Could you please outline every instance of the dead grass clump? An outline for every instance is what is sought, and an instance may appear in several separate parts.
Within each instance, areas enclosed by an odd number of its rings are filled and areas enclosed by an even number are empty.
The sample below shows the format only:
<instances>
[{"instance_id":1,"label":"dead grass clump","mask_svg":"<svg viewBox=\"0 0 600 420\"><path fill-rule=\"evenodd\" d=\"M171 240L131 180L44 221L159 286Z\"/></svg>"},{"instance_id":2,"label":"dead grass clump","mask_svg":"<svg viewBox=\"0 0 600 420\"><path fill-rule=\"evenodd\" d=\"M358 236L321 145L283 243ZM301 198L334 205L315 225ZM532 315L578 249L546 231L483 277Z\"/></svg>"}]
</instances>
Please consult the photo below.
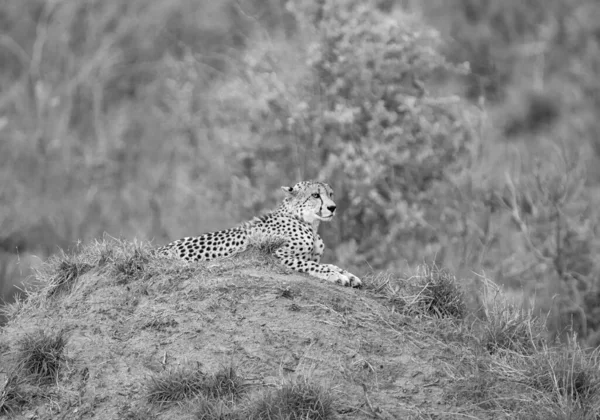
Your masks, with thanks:
<instances>
[{"instance_id":1,"label":"dead grass clump","mask_svg":"<svg viewBox=\"0 0 600 420\"><path fill-rule=\"evenodd\" d=\"M207 380L206 375L197 368L191 368L181 367L174 370L165 372L161 374L151 377L147 389L147 401L161 407L176 402L180 402L200 396L205 392L207 385Z\"/></svg>"},{"instance_id":2,"label":"dead grass clump","mask_svg":"<svg viewBox=\"0 0 600 420\"><path fill-rule=\"evenodd\" d=\"M534 354L545 343L546 330L544 320L534 315L533 309L525 309L523 305L509 301L499 288L484 277L481 308L477 311L481 320L477 324L477 332L481 345L491 354L504 350L526 355Z\"/></svg>"},{"instance_id":3,"label":"dead grass clump","mask_svg":"<svg viewBox=\"0 0 600 420\"><path fill-rule=\"evenodd\" d=\"M487 318L481 325L482 332L481 343L490 354L493 354L500 350L506 350L526 355L532 354L536 351L536 347L543 342L543 328L540 324L538 319L528 310L516 307L506 306L507 307L497 308L494 312L489 312Z\"/></svg>"},{"instance_id":4,"label":"dead grass clump","mask_svg":"<svg viewBox=\"0 0 600 420\"><path fill-rule=\"evenodd\" d=\"M130 282L143 277L146 272L146 267L150 259L149 251L139 248L135 248L132 254L124 257L115 263L114 270L119 284L126 284Z\"/></svg>"},{"instance_id":5,"label":"dead grass clump","mask_svg":"<svg viewBox=\"0 0 600 420\"><path fill-rule=\"evenodd\" d=\"M245 417L250 420L327 420L334 418L333 398L331 394L320 386L302 381L285 383L282 387L272 392L265 393L260 399L256 401Z\"/></svg>"},{"instance_id":6,"label":"dead grass clump","mask_svg":"<svg viewBox=\"0 0 600 420\"><path fill-rule=\"evenodd\" d=\"M242 395L244 391L244 383L243 378L238 375L236 368L232 366L228 366L223 368L211 376L207 382L206 395L211 398L224 400L232 403Z\"/></svg>"},{"instance_id":7,"label":"dead grass clump","mask_svg":"<svg viewBox=\"0 0 600 420\"><path fill-rule=\"evenodd\" d=\"M406 279L390 274L375 276L368 284L367 289L379 294L383 294L399 312L409 316L424 315L439 318L463 319L467 313L464 294L454 275L445 269L441 269L434 265L424 265L419 268L416 274Z\"/></svg>"},{"instance_id":8,"label":"dead grass clump","mask_svg":"<svg viewBox=\"0 0 600 420\"><path fill-rule=\"evenodd\" d=\"M174 402L180 402L197 398L213 401L219 400L231 404L243 394L243 380L237 373L235 367L230 366L222 369L212 375L206 375L197 368L184 367L152 377L149 382L147 398L150 403L160 406L167 405ZM209 402L211 407L217 403Z\"/></svg>"},{"instance_id":9,"label":"dead grass clump","mask_svg":"<svg viewBox=\"0 0 600 420\"><path fill-rule=\"evenodd\" d=\"M9 372L4 382L0 388L0 415L11 415L18 411L27 401L25 394L22 388L23 378L18 375L17 372Z\"/></svg>"},{"instance_id":10,"label":"dead grass clump","mask_svg":"<svg viewBox=\"0 0 600 420\"><path fill-rule=\"evenodd\" d=\"M55 296L61 293L70 292L76 283L77 279L95 267L112 270L119 283L126 283L146 275L146 267L150 260L151 252L149 243L130 242L109 237L107 237L100 241L95 241L84 245L78 244L70 254L63 253L59 256L51 257L38 272L38 276L41 280L48 279L48 288L47 297Z\"/></svg>"},{"instance_id":11,"label":"dead grass clump","mask_svg":"<svg viewBox=\"0 0 600 420\"><path fill-rule=\"evenodd\" d=\"M520 382L526 384L528 388L524 393L518 394L513 391L512 399L518 403L520 417L534 420L561 419L597 420L600 416L600 365L597 351L589 352L580 348L572 336L571 341L565 345L549 348L545 346L532 356L523 357L523 372Z\"/></svg>"},{"instance_id":12,"label":"dead grass clump","mask_svg":"<svg viewBox=\"0 0 600 420\"><path fill-rule=\"evenodd\" d=\"M589 355L577 345L571 345L570 348L545 349L541 352L535 355L528 375L531 381L531 385L535 388L545 392L551 394L556 401L563 401L569 404L589 405L600 404L600 367L597 351Z\"/></svg>"},{"instance_id":13,"label":"dead grass clump","mask_svg":"<svg viewBox=\"0 0 600 420\"><path fill-rule=\"evenodd\" d=\"M455 398L461 406L472 405L475 410L484 410L485 414L494 413L494 418L509 418L533 420L566 419L597 420L600 416L600 365L597 351L587 352L581 348L574 340L566 345L549 348L545 345L541 346L532 354L508 351L494 353L466 354L460 363L453 364L448 371L450 378L454 379L454 385L446 397Z\"/></svg>"},{"instance_id":14,"label":"dead grass clump","mask_svg":"<svg viewBox=\"0 0 600 420\"><path fill-rule=\"evenodd\" d=\"M32 333L28 333L22 338L18 344L19 349L18 354L17 365L22 368L24 372L37 378L40 383L57 382L59 372L61 365L64 360L64 349L66 345L66 335L63 329L52 333L47 333L42 330L39 330Z\"/></svg>"},{"instance_id":15,"label":"dead grass clump","mask_svg":"<svg viewBox=\"0 0 600 420\"><path fill-rule=\"evenodd\" d=\"M445 269L440 269L434 265L423 265L421 274L422 280L425 284L420 297L418 301L425 311L430 314L440 318L452 318L461 319L465 317L466 313L465 297L453 274L449 271Z\"/></svg>"},{"instance_id":16,"label":"dead grass clump","mask_svg":"<svg viewBox=\"0 0 600 420\"><path fill-rule=\"evenodd\" d=\"M56 274L51 279L48 294L49 297L55 296L61 293L67 293L71 291L77 279L91 270L94 267L90 264L78 261L71 261L69 257L63 256L64 260L61 261L56 269Z\"/></svg>"},{"instance_id":17,"label":"dead grass clump","mask_svg":"<svg viewBox=\"0 0 600 420\"><path fill-rule=\"evenodd\" d=\"M262 253L269 255L272 255L277 249L286 244L286 242L289 240L284 237L280 235L272 235L259 231L253 231L248 237L248 247L255 249Z\"/></svg>"},{"instance_id":18,"label":"dead grass clump","mask_svg":"<svg viewBox=\"0 0 600 420\"><path fill-rule=\"evenodd\" d=\"M287 240L283 237L278 235L272 235L258 231L254 231L248 235L248 246L242 251L232 255L232 258L224 259L218 263L220 269L226 271L230 270L234 267L246 266L250 266L255 268L260 267L275 267L279 265L279 260L275 255L276 250L285 244Z\"/></svg>"}]
</instances>

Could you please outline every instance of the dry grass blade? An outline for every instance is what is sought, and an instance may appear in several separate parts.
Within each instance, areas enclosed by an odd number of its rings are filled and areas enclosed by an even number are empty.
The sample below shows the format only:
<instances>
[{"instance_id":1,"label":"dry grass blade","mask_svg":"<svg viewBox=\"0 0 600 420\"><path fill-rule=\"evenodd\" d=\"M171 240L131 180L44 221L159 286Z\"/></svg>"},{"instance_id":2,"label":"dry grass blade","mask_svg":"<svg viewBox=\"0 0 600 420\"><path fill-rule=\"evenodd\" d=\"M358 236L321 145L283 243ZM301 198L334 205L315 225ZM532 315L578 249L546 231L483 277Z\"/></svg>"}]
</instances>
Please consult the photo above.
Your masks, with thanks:
<instances>
[{"instance_id":1,"label":"dry grass blade","mask_svg":"<svg viewBox=\"0 0 600 420\"><path fill-rule=\"evenodd\" d=\"M136 247L131 255L126 256L115 263L114 270L119 284L125 284L130 282L143 276L146 270L146 266L150 260L150 253L143 249Z\"/></svg>"},{"instance_id":2,"label":"dry grass blade","mask_svg":"<svg viewBox=\"0 0 600 420\"><path fill-rule=\"evenodd\" d=\"M51 283L51 287L48 292L49 297L57 295L61 293L68 293L73 287L77 279L92 269L94 267L87 263L71 261L65 257L65 259L61 261L56 272L56 274Z\"/></svg>"}]
</instances>

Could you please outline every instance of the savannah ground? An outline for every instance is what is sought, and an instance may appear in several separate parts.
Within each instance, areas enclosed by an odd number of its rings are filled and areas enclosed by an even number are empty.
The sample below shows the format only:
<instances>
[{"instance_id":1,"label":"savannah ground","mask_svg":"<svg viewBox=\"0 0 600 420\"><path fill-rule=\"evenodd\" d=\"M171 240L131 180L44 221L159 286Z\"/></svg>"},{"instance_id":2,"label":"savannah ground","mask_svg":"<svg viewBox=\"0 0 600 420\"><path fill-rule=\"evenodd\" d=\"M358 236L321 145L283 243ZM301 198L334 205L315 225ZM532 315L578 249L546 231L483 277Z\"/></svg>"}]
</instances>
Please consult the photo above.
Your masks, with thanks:
<instances>
[{"instance_id":1,"label":"savannah ground","mask_svg":"<svg viewBox=\"0 0 600 420\"><path fill-rule=\"evenodd\" d=\"M193 264L154 258L146 244L107 240L82 247L77 254L53 257L41 270L37 279L44 285L22 302L9 306L9 321L1 333L3 370L0 409L10 419L79 419L471 419L595 419L600 413L598 354L583 351L574 340L565 345L548 344L543 321L509 302L489 280L481 279L484 300L479 300L479 316L470 311L471 300L451 273L424 265L410 277L387 274L367 276L363 290L345 288L290 271L277 263L271 254L257 248L223 261Z\"/></svg>"}]
</instances>

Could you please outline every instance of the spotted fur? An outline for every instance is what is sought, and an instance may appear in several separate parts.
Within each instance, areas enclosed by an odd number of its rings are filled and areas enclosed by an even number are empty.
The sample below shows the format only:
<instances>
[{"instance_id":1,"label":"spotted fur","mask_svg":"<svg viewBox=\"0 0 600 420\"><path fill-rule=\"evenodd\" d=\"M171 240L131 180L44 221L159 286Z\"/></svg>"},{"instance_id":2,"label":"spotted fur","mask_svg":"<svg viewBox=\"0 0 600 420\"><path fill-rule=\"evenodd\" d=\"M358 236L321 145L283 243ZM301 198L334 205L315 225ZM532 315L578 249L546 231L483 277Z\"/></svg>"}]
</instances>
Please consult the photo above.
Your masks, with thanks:
<instances>
[{"instance_id":1,"label":"spotted fur","mask_svg":"<svg viewBox=\"0 0 600 420\"><path fill-rule=\"evenodd\" d=\"M207 233L197 237L184 237L158 249L157 253L162 256L181 258L190 261L205 261L227 257L245 250L249 242L249 236L255 232L283 237L288 241L274 252L277 258L284 264L290 268L318 278L346 286L361 287L361 280L349 272L331 264L321 264L320 260L324 249L324 244L317 232L320 221L330 221L335 214L336 208L331 187L327 183L312 181L298 182L294 187L281 187L288 195L275 210L230 229Z\"/></svg>"}]
</instances>

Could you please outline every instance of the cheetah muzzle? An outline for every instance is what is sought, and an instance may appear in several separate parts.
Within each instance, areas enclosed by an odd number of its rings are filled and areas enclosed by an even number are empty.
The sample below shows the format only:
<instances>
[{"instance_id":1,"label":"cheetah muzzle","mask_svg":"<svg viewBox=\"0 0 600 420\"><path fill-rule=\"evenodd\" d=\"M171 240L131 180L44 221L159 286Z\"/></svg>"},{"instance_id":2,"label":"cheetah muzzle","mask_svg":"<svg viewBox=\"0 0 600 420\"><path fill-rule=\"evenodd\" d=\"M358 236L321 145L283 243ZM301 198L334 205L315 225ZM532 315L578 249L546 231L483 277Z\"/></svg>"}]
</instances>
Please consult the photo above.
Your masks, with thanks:
<instances>
[{"instance_id":1,"label":"cheetah muzzle","mask_svg":"<svg viewBox=\"0 0 600 420\"><path fill-rule=\"evenodd\" d=\"M335 216L336 206L333 200L333 190L327 183L313 181L302 181L291 187L281 187L288 195L276 209L235 227L220 231L207 233L197 237L187 237L177 240L155 250L159 256L180 258L190 261L205 261L227 257L244 251L248 246L250 236L255 233L286 238L286 242L275 251L275 255L283 264L292 269L331 282L346 286L361 287L362 283L358 277L335 265L319 263L324 249L324 243L317 232L320 221L329 221Z\"/></svg>"}]
</instances>

